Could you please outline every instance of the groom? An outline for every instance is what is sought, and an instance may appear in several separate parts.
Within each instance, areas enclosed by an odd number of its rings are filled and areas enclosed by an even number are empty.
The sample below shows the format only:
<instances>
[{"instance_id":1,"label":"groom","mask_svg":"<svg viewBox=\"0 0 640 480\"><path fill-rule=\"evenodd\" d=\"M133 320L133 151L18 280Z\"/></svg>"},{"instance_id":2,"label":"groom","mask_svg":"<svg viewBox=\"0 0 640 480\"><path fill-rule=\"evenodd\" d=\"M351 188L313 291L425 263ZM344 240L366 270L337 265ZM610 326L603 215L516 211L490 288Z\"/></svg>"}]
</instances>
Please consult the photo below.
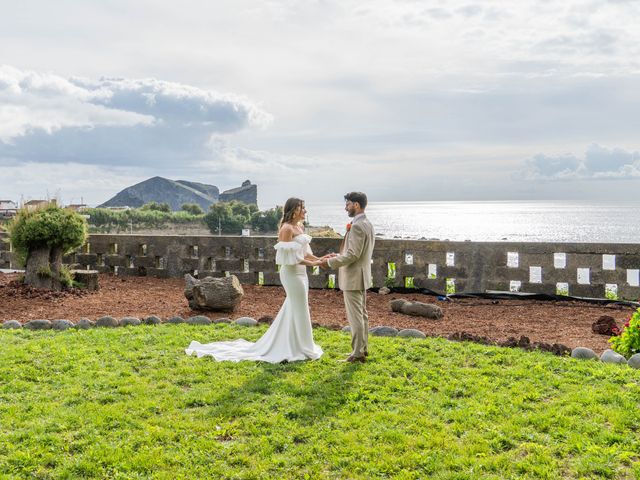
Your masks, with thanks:
<instances>
[{"instance_id":1,"label":"groom","mask_svg":"<svg viewBox=\"0 0 640 480\"><path fill-rule=\"evenodd\" d=\"M365 209L367 205L367 195L361 192L352 192L343 196L346 202L345 209L352 220L347 226L347 230L341 246L339 255L324 260L321 266L324 268L328 267L333 269L338 268L338 284L343 293L347 318L351 327L352 341L352 353L347 357L346 361L351 363L358 362L364 363L368 352L368 316L366 308L366 291L371 285L371 260L375 240L373 227L365 215Z\"/></svg>"}]
</instances>

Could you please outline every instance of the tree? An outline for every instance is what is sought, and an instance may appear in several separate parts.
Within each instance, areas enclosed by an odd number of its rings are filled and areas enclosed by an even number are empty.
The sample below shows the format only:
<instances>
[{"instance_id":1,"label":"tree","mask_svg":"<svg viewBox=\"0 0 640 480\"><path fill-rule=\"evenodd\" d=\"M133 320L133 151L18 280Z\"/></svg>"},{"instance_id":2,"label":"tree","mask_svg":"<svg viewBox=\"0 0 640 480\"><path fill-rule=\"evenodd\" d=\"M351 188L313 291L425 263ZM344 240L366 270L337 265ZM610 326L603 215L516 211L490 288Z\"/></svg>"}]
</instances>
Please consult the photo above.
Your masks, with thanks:
<instances>
[{"instance_id":1,"label":"tree","mask_svg":"<svg viewBox=\"0 0 640 480\"><path fill-rule=\"evenodd\" d=\"M87 237L87 228L85 219L77 213L69 209L64 209L51 204L45 207L33 210L21 209L18 214L10 223L8 229L11 242L16 253L18 262L25 266L25 283L38 288L61 290L63 286L70 286L71 280L68 271L62 264L62 256L83 245Z\"/></svg>"},{"instance_id":2,"label":"tree","mask_svg":"<svg viewBox=\"0 0 640 480\"><path fill-rule=\"evenodd\" d=\"M193 215L200 215L204 214L204 212L202 208L198 204L194 203L185 203L181 205L181 210L189 213Z\"/></svg>"},{"instance_id":3,"label":"tree","mask_svg":"<svg viewBox=\"0 0 640 480\"><path fill-rule=\"evenodd\" d=\"M250 221L251 209L249 205L234 200L230 202L219 202L210 206L210 210L204 217L204 222L212 233L241 234L244 226ZM220 226L221 232L217 231Z\"/></svg>"},{"instance_id":4,"label":"tree","mask_svg":"<svg viewBox=\"0 0 640 480\"><path fill-rule=\"evenodd\" d=\"M262 233L268 233L277 232L279 227L279 223L282 217L283 212L282 207L276 206L275 208L263 211L254 212L251 217L250 223L253 230Z\"/></svg>"},{"instance_id":5,"label":"tree","mask_svg":"<svg viewBox=\"0 0 640 480\"><path fill-rule=\"evenodd\" d=\"M170 206L167 202L160 203L154 202L156 201L152 201L145 204L141 207L140 206L140 210L148 210L164 212L169 213L172 211Z\"/></svg>"}]
</instances>

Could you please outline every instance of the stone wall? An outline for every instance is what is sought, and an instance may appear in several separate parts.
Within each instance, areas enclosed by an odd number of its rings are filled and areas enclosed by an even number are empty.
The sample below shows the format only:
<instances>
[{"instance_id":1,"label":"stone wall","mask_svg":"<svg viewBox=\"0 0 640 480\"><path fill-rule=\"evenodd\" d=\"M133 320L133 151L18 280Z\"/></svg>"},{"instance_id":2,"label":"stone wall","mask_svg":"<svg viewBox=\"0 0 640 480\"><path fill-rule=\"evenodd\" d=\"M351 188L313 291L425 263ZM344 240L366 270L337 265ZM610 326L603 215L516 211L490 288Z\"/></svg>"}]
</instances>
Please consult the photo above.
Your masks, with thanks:
<instances>
[{"instance_id":1,"label":"stone wall","mask_svg":"<svg viewBox=\"0 0 640 480\"><path fill-rule=\"evenodd\" d=\"M372 268L375 288L390 284L426 288L443 293L483 292L490 290L555 294L562 293L574 296L636 300L640 297L640 245L626 244L467 242L377 239ZM280 285L275 263L274 237L135 235L110 235L92 234L86 246L65 259L76 268L91 269L123 275L146 275L162 277L179 277L186 273L196 274L200 277L233 274L246 284ZM317 270L309 272L311 288L324 288L337 283L335 272ZM319 238L312 241L313 252L319 256L339 250L340 240ZM15 268L8 243L0 241L0 268Z\"/></svg>"}]
</instances>

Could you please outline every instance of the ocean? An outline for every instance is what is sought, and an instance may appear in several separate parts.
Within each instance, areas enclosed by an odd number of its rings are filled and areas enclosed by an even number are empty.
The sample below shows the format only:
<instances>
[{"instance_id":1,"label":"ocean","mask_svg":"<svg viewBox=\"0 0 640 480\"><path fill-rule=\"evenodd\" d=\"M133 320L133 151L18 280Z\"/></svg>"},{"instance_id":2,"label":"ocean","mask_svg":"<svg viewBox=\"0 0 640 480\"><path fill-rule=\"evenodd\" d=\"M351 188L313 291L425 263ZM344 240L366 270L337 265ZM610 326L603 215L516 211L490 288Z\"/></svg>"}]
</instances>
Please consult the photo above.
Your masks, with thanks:
<instances>
[{"instance_id":1,"label":"ocean","mask_svg":"<svg viewBox=\"0 0 640 480\"><path fill-rule=\"evenodd\" d=\"M386 238L433 239L459 241L495 241L617 243L638 243L640 239L640 203L628 202L527 201L452 201L430 202L385 202L371 203L365 210L377 233ZM344 235L349 220L342 203L307 203L308 223L314 226L327 225Z\"/></svg>"}]
</instances>

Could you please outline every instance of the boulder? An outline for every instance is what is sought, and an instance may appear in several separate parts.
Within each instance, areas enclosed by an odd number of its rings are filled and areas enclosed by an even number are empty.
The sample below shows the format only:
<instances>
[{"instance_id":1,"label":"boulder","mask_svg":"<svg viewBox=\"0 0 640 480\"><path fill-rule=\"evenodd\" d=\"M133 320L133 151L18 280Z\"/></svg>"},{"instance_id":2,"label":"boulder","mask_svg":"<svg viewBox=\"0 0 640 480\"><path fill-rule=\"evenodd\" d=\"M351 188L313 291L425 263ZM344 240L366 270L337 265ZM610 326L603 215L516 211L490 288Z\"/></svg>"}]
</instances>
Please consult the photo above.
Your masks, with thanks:
<instances>
[{"instance_id":1,"label":"boulder","mask_svg":"<svg viewBox=\"0 0 640 480\"><path fill-rule=\"evenodd\" d=\"M51 329L52 325L50 321L45 319L40 319L36 320L32 320L24 324L23 327L29 329L36 330Z\"/></svg>"},{"instance_id":2,"label":"boulder","mask_svg":"<svg viewBox=\"0 0 640 480\"><path fill-rule=\"evenodd\" d=\"M8 320L4 322L3 321L2 328L5 329L17 329L22 328L22 324L19 321L15 320Z\"/></svg>"},{"instance_id":3,"label":"boulder","mask_svg":"<svg viewBox=\"0 0 640 480\"><path fill-rule=\"evenodd\" d=\"M606 349L600 357L600 360L605 363L622 363L626 364L627 362L626 358L622 355L618 354L618 353L611 349Z\"/></svg>"},{"instance_id":4,"label":"boulder","mask_svg":"<svg viewBox=\"0 0 640 480\"><path fill-rule=\"evenodd\" d=\"M572 350L571 355L572 358L581 359L599 359L598 355L592 350L588 348L584 347L577 347Z\"/></svg>"},{"instance_id":5,"label":"boulder","mask_svg":"<svg viewBox=\"0 0 640 480\"><path fill-rule=\"evenodd\" d=\"M98 327L105 327L112 328L120 326L118 320L113 317L109 316L104 316L96 320L96 324L94 324Z\"/></svg>"},{"instance_id":6,"label":"boulder","mask_svg":"<svg viewBox=\"0 0 640 480\"><path fill-rule=\"evenodd\" d=\"M84 318L80 320L79 320L77 324L74 326L78 329L89 329L95 327L95 322L85 318Z\"/></svg>"},{"instance_id":7,"label":"boulder","mask_svg":"<svg viewBox=\"0 0 640 480\"><path fill-rule=\"evenodd\" d=\"M74 325L71 321L64 319L58 319L52 321L52 329L57 330L61 330L61 331L69 329L74 327Z\"/></svg>"},{"instance_id":8,"label":"boulder","mask_svg":"<svg viewBox=\"0 0 640 480\"><path fill-rule=\"evenodd\" d=\"M386 295L390 293L391 291L388 287L384 286L386 287L381 287L378 291L378 293L382 295Z\"/></svg>"},{"instance_id":9,"label":"boulder","mask_svg":"<svg viewBox=\"0 0 640 480\"><path fill-rule=\"evenodd\" d=\"M413 302L402 299L395 299L390 302L390 304L392 311L414 316L420 316L428 319L435 320L443 318L444 314L441 308L436 305L419 302Z\"/></svg>"},{"instance_id":10,"label":"boulder","mask_svg":"<svg viewBox=\"0 0 640 480\"><path fill-rule=\"evenodd\" d=\"M397 336L398 332L397 328L386 326L378 326L370 329L370 333L374 336L380 336L393 337Z\"/></svg>"},{"instance_id":11,"label":"boulder","mask_svg":"<svg viewBox=\"0 0 640 480\"><path fill-rule=\"evenodd\" d=\"M235 324L245 326L254 326L258 325L258 322L254 319L250 317L240 317L234 321Z\"/></svg>"},{"instance_id":12,"label":"boulder","mask_svg":"<svg viewBox=\"0 0 640 480\"><path fill-rule=\"evenodd\" d=\"M162 323L161 318L157 316L153 315L146 317L143 319L143 323L147 325L157 325Z\"/></svg>"},{"instance_id":13,"label":"boulder","mask_svg":"<svg viewBox=\"0 0 640 480\"><path fill-rule=\"evenodd\" d=\"M211 319L205 316L201 315L196 315L198 316L193 316L188 318L186 321L187 324L194 325L207 325L211 324Z\"/></svg>"},{"instance_id":14,"label":"boulder","mask_svg":"<svg viewBox=\"0 0 640 480\"><path fill-rule=\"evenodd\" d=\"M610 316L606 315L601 315L592 325L592 331L597 334L611 336L618 333L619 331L617 324L614 318Z\"/></svg>"},{"instance_id":15,"label":"boulder","mask_svg":"<svg viewBox=\"0 0 640 480\"><path fill-rule=\"evenodd\" d=\"M426 338L426 335L422 332L416 329L403 329L398 332L397 336L400 337L423 338Z\"/></svg>"},{"instance_id":16,"label":"boulder","mask_svg":"<svg viewBox=\"0 0 640 480\"><path fill-rule=\"evenodd\" d=\"M141 324L141 320L135 317L125 317L120 320L120 326L137 326Z\"/></svg>"},{"instance_id":17,"label":"boulder","mask_svg":"<svg viewBox=\"0 0 640 480\"><path fill-rule=\"evenodd\" d=\"M235 275L231 275L227 277L206 277L201 280L196 279L187 273L185 276L185 288L184 293L189 303L190 308L197 310L232 311L236 309L240 302L244 293L242 286Z\"/></svg>"},{"instance_id":18,"label":"boulder","mask_svg":"<svg viewBox=\"0 0 640 480\"><path fill-rule=\"evenodd\" d=\"M636 353L628 359L627 364L633 368L638 369L640 369L640 353Z\"/></svg>"}]
</instances>

